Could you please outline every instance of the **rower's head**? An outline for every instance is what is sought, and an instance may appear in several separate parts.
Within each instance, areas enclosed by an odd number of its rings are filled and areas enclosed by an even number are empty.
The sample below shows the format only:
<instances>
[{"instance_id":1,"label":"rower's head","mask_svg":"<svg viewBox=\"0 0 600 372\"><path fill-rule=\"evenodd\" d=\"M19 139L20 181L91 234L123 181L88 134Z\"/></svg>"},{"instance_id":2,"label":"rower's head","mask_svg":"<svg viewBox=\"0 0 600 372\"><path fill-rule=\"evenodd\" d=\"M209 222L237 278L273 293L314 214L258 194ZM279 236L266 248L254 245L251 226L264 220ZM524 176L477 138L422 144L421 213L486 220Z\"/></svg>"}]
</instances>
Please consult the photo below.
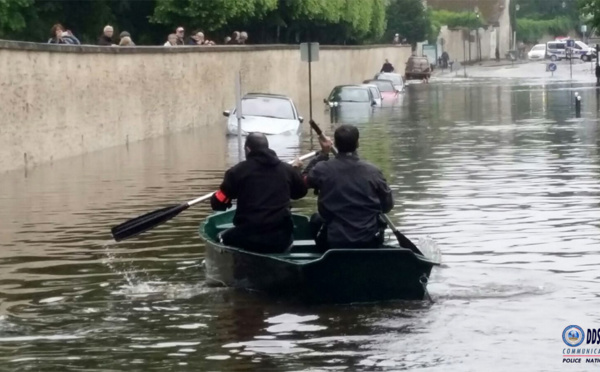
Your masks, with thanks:
<instances>
[{"instance_id":1,"label":"rower's head","mask_svg":"<svg viewBox=\"0 0 600 372\"><path fill-rule=\"evenodd\" d=\"M266 136L262 133L257 132L253 132L248 135L246 139L244 147L245 147L245 152L246 156L251 152L267 149L269 148L269 144Z\"/></svg>"},{"instance_id":2,"label":"rower's head","mask_svg":"<svg viewBox=\"0 0 600 372\"><path fill-rule=\"evenodd\" d=\"M359 131L355 126L351 125L342 125L336 129L334 133L334 142L335 146L340 153L348 153L356 151L359 146Z\"/></svg>"}]
</instances>

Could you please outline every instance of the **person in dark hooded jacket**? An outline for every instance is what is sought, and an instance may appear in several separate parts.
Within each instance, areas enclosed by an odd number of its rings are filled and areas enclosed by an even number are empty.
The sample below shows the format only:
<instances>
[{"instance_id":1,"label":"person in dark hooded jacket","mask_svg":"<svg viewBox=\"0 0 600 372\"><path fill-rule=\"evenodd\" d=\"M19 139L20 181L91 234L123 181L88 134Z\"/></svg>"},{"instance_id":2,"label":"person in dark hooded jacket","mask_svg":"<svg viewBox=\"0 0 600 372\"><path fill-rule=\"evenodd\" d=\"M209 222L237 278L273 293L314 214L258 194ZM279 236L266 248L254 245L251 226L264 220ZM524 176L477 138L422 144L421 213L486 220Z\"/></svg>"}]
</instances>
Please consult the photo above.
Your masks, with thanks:
<instances>
[{"instance_id":1,"label":"person in dark hooded jacket","mask_svg":"<svg viewBox=\"0 0 600 372\"><path fill-rule=\"evenodd\" d=\"M359 145L359 130L351 125L341 125L334 133L335 146L339 152L332 160L328 157L333 145L330 140L319 139L322 150L309 164L303 173L307 187L318 190L318 214L313 215L310 222L311 232L319 249L323 251L338 248L378 248L383 244L385 225L381 223L379 215L390 211L394 205L392 193L382 173L376 166L359 158L357 152Z\"/></svg>"},{"instance_id":2,"label":"person in dark hooded jacket","mask_svg":"<svg viewBox=\"0 0 600 372\"><path fill-rule=\"evenodd\" d=\"M265 135L260 133L250 133L247 138L245 144L246 160L229 169L225 174L224 179L219 189L211 198L211 206L213 210L222 211L230 207L232 199L237 199L237 207L233 221L234 227L223 232L221 236L222 242L226 245L261 253L281 253L293 243L293 224L291 216L291 204L290 199L299 199L307 195L307 188L303 180L299 169L280 161L275 152L269 148L268 141Z\"/></svg>"}]
</instances>

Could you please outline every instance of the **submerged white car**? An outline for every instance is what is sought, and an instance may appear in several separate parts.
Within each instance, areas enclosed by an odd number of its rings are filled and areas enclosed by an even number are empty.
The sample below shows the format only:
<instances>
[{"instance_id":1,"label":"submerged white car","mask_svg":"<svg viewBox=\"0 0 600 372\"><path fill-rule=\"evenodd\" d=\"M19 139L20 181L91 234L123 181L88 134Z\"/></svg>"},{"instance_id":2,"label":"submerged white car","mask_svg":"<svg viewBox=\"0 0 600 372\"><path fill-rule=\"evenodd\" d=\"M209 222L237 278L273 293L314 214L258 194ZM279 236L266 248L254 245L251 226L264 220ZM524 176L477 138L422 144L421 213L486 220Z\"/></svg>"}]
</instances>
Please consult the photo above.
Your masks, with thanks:
<instances>
[{"instance_id":1,"label":"submerged white car","mask_svg":"<svg viewBox=\"0 0 600 372\"><path fill-rule=\"evenodd\" d=\"M405 86L403 77L401 74L393 73L379 73L375 75L375 79L380 80L391 80L395 88L398 92L402 92L405 90Z\"/></svg>"},{"instance_id":2,"label":"submerged white car","mask_svg":"<svg viewBox=\"0 0 600 372\"><path fill-rule=\"evenodd\" d=\"M528 59L531 60L541 60L545 59L546 55L546 45L544 44L538 44L534 46L533 46L531 50L528 53Z\"/></svg>"},{"instance_id":3,"label":"submerged white car","mask_svg":"<svg viewBox=\"0 0 600 372\"><path fill-rule=\"evenodd\" d=\"M299 115L293 102L289 97L282 95L259 93L248 93L242 99L241 105L242 107L241 112L242 116L241 121L241 134L246 135L253 132L258 132L268 135L291 134L296 134L300 132L300 125L304 119ZM224 116L228 117L227 124L227 133L230 135L238 135L238 122L235 109L229 110L223 112Z\"/></svg>"}]
</instances>

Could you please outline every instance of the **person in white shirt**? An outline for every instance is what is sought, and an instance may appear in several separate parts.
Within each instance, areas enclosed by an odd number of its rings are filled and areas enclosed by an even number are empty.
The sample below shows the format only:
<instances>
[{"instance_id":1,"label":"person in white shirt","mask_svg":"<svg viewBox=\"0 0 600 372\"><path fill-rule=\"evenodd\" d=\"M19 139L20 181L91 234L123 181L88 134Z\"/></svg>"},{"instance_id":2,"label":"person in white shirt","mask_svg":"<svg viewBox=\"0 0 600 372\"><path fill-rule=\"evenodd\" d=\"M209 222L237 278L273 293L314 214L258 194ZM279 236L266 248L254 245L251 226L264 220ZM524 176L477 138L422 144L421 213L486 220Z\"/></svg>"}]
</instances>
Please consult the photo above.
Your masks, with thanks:
<instances>
[{"instance_id":1,"label":"person in white shirt","mask_svg":"<svg viewBox=\"0 0 600 372\"><path fill-rule=\"evenodd\" d=\"M171 34L168 37L168 41L163 45L165 46L177 46L177 35L175 34Z\"/></svg>"}]
</instances>

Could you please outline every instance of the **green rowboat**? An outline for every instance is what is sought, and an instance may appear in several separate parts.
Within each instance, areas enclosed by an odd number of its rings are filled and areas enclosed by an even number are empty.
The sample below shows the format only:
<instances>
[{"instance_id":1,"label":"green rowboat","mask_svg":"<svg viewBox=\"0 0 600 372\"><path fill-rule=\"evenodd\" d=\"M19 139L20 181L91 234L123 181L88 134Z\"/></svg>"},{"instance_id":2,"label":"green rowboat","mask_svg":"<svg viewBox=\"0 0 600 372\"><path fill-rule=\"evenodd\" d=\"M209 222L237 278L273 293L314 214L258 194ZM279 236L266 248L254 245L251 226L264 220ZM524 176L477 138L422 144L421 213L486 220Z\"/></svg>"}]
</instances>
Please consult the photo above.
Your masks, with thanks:
<instances>
[{"instance_id":1,"label":"green rowboat","mask_svg":"<svg viewBox=\"0 0 600 372\"><path fill-rule=\"evenodd\" d=\"M262 292L280 298L293 298L304 302L333 303L368 302L398 299L407 300L422 300L426 292L426 285L433 266L440 264L424 256L418 255L407 249L389 246L378 249L331 249L323 254L317 252L309 231L309 217L293 214L294 230L294 243L286 253L278 254L259 254L224 245L218 241L217 235L222 231L231 228L235 210L210 215L201 226L200 235L206 243L205 254L206 277L208 284L238 288Z\"/></svg>"}]
</instances>

